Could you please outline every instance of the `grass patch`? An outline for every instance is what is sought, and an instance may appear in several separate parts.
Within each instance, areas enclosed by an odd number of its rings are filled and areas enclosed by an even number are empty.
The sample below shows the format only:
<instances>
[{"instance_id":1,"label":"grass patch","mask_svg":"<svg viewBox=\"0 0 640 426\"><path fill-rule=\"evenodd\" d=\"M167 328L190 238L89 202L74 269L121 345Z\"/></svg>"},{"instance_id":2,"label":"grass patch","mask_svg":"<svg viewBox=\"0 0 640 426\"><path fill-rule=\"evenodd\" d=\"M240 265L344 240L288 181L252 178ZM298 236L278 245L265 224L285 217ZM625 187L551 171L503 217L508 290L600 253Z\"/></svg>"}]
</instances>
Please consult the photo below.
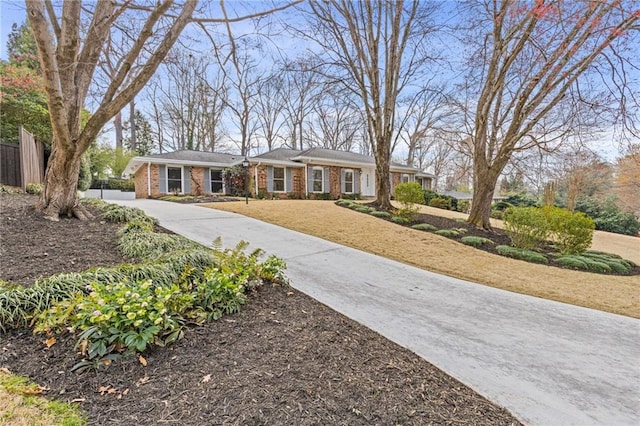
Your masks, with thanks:
<instances>
[{"instance_id":1,"label":"grass patch","mask_svg":"<svg viewBox=\"0 0 640 426\"><path fill-rule=\"evenodd\" d=\"M545 256L540 253L531 250L523 249L504 245L500 245L496 247L497 252L504 256L535 263L548 264L548 260Z\"/></svg>"},{"instance_id":2,"label":"grass patch","mask_svg":"<svg viewBox=\"0 0 640 426\"><path fill-rule=\"evenodd\" d=\"M4 370L0 370L0 413L0 424L31 425L51 425L79 426L88 424L86 417L77 406L57 401L51 401L37 395L42 392L42 388L24 377L13 375Z\"/></svg>"}]
</instances>

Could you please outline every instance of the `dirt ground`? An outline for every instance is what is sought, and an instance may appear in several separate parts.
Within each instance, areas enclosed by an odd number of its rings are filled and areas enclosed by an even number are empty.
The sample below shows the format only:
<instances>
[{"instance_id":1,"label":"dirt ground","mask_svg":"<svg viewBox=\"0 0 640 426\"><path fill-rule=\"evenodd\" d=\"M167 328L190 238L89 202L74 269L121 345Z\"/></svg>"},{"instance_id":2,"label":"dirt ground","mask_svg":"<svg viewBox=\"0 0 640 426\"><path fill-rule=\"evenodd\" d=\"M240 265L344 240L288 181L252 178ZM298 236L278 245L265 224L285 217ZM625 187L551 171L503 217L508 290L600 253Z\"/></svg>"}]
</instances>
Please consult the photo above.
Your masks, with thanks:
<instances>
[{"instance_id":1,"label":"dirt ground","mask_svg":"<svg viewBox=\"0 0 640 426\"><path fill-rule=\"evenodd\" d=\"M475 249L437 235L404 227L338 206L331 201L287 200L263 201L259 200L246 203L219 203L208 206L221 210L232 211L372 253L383 256L432 271L510 291L595 309L640 318L640 276L609 276L550 267L507 258ZM630 259L632 253L623 251L619 255Z\"/></svg>"},{"instance_id":2,"label":"dirt ground","mask_svg":"<svg viewBox=\"0 0 640 426\"><path fill-rule=\"evenodd\" d=\"M202 327L190 329L183 340L167 348L154 348L144 354L148 364L144 367L135 358L119 361L107 369L80 375L68 371L77 361L71 335L62 336L48 349L44 344L45 336L35 336L28 330L17 330L0 336L0 366L27 377L46 388L46 397L75 402L88 414L90 424L256 425L260 424L413 425L435 424L494 425L514 425L520 423L508 413L414 354L293 289L265 286L253 295L242 311ZM36 200L30 196L0 195L0 221L2 265L0 280L10 278L27 286L38 277L56 272L79 271L98 265L115 265L123 261L115 252L115 226L97 221L62 220L56 223L45 221L31 206ZM0 387L0 401L8 401L7 396Z\"/></svg>"}]
</instances>

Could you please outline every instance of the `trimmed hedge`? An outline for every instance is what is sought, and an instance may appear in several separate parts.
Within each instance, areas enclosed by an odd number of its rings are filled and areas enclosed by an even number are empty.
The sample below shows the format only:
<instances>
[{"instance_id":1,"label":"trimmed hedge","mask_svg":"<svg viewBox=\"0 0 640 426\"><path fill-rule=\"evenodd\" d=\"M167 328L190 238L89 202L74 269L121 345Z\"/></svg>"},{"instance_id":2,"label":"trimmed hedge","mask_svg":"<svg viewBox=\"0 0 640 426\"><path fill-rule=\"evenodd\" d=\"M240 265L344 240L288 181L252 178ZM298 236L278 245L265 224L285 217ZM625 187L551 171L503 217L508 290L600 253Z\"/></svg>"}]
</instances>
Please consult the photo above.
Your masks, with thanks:
<instances>
[{"instance_id":1,"label":"trimmed hedge","mask_svg":"<svg viewBox=\"0 0 640 426\"><path fill-rule=\"evenodd\" d=\"M503 245L498 245L496 249L498 253L504 256L536 263L548 264L548 260L545 256L540 253L525 249Z\"/></svg>"}]
</instances>

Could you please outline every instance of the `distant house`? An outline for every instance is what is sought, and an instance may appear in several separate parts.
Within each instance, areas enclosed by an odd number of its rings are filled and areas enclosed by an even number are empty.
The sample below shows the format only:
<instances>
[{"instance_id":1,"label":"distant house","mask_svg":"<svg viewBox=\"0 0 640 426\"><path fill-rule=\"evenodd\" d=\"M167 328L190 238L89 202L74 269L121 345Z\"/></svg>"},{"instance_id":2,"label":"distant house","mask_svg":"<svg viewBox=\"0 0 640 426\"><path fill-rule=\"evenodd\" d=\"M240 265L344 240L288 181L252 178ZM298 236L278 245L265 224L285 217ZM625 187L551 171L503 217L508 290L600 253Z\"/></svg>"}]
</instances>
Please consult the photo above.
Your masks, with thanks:
<instances>
[{"instance_id":1,"label":"distant house","mask_svg":"<svg viewBox=\"0 0 640 426\"><path fill-rule=\"evenodd\" d=\"M363 197L373 197L376 193L375 162L373 157L351 152L314 148L302 151L283 148L279 148L249 159L252 184L250 190L253 196L259 195L280 198L325 198L337 199L344 195L359 195ZM197 194L222 192L227 194L230 189L225 187L222 178L222 169L242 164L243 158L237 155L191 151L179 151L171 153L132 158L124 172L134 175L137 198L153 197L168 193ZM421 171L416 168L392 162L390 166L390 182L392 190L401 182L419 182L424 189L430 189L435 176Z\"/></svg>"}]
</instances>

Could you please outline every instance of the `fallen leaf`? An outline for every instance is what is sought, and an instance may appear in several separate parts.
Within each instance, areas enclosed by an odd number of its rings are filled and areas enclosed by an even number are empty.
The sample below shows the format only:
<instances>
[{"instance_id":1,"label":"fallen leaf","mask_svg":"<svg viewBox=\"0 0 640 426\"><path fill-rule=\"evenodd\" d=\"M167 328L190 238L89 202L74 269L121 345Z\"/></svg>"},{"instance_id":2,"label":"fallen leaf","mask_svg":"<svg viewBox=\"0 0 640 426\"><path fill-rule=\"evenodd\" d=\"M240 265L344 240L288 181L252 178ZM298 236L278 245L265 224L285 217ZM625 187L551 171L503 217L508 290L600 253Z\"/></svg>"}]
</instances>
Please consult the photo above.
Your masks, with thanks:
<instances>
[{"instance_id":1,"label":"fallen leaf","mask_svg":"<svg viewBox=\"0 0 640 426\"><path fill-rule=\"evenodd\" d=\"M27 389L23 391L22 390L22 394L29 395L38 395L43 393L43 389L41 388L38 388L34 389Z\"/></svg>"},{"instance_id":2,"label":"fallen leaf","mask_svg":"<svg viewBox=\"0 0 640 426\"><path fill-rule=\"evenodd\" d=\"M139 361L143 366L147 366L147 361L143 356L139 355L138 357Z\"/></svg>"},{"instance_id":3,"label":"fallen leaf","mask_svg":"<svg viewBox=\"0 0 640 426\"><path fill-rule=\"evenodd\" d=\"M205 375L202 379L202 383L206 383L210 381L211 379L211 374L209 374Z\"/></svg>"},{"instance_id":4,"label":"fallen leaf","mask_svg":"<svg viewBox=\"0 0 640 426\"><path fill-rule=\"evenodd\" d=\"M137 381L136 386L138 387L147 383L148 381L149 383L149 378L148 376L144 376Z\"/></svg>"},{"instance_id":5,"label":"fallen leaf","mask_svg":"<svg viewBox=\"0 0 640 426\"><path fill-rule=\"evenodd\" d=\"M0 372L7 374L11 374L10 370L4 367L2 367L1 369L0 367Z\"/></svg>"},{"instance_id":6,"label":"fallen leaf","mask_svg":"<svg viewBox=\"0 0 640 426\"><path fill-rule=\"evenodd\" d=\"M109 385L105 386L100 386L98 390L98 392L102 395L109 394L113 394L117 392L117 389Z\"/></svg>"},{"instance_id":7,"label":"fallen leaf","mask_svg":"<svg viewBox=\"0 0 640 426\"><path fill-rule=\"evenodd\" d=\"M129 388L125 389L122 393L123 395L127 395L129 393L130 389Z\"/></svg>"},{"instance_id":8,"label":"fallen leaf","mask_svg":"<svg viewBox=\"0 0 640 426\"><path fill-rule=\"evenodd\" d=\"M77 403L84 402L87 400L84 398L77 398L70 401L73 403Z\"/></svg>"},{"instance_id":9,"label":"fallen leaf","mask_svg":"<svg viewBox=\"0 0 640 426\"><path fill-rule=\"evenodd\" d=\"M109 359L102 359L101 361L103 365L108 366L113 362Z\"/></svg>"},{"instance_id":10,"label":"fallen leaf","mask_svg":"<svg viewBox=\"0 0 640 426\"><path fill-rule=\"evenodd\" d=\"M57 341L54 336L42 342L47 346L45 347L49 348L54 345Z\"/></svg>"}]
</instances>

